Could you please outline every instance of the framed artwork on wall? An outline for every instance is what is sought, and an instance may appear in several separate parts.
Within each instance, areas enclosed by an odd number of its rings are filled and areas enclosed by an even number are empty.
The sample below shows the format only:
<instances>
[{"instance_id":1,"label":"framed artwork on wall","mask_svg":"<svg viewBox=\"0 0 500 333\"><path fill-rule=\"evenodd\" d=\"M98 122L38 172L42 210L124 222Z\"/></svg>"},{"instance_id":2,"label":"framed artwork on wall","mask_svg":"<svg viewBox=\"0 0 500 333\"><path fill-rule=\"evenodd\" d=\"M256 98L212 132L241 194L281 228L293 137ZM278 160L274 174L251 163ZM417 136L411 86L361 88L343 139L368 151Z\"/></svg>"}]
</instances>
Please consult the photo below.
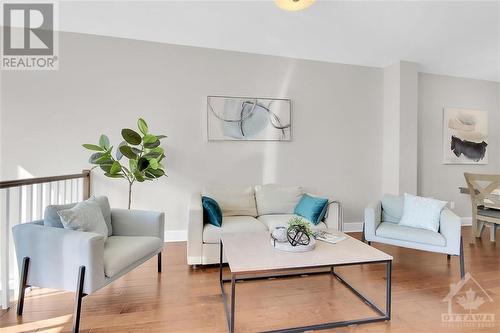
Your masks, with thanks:
<instances>
[{"instance_id":1,"label":"framed artwork on wall","mask_svg":"<svg viewBox=\"0 0 500 333\"><path fill-rule=\"evenodd\" d=\"M488 112L479 110L454 108L443 108L443 164L488 164Z\"/></svg>"},{"instance_id":2,"label":"framed artwork on wall","mask_svg":"<svg viewBox=\"0 0 500 333\"><path fill-rule=\"evenodd\" d=\"M291 141L291 101L288 99L270 98L255 98L239 97L217 96L207 96L207 129L208 141Z\"/></svg>"}]
</instances>

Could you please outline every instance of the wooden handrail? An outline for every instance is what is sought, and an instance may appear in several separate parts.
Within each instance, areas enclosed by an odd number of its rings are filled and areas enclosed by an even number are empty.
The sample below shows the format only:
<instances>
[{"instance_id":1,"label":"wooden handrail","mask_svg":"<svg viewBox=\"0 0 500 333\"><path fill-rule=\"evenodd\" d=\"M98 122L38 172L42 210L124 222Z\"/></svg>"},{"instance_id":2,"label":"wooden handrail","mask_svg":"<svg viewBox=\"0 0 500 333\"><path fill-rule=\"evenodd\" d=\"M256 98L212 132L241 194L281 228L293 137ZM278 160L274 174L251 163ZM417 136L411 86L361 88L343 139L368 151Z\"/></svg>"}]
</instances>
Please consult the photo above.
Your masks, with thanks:
<instances>
[{"instance_id":1,"label":"wooden handrail","mask_svg":"<svg viewBox=\"0 0 500 333\"><path fill-rule=\"evenodd\" d=\"M63 175L46 177L31 178L15 180L3 181L0 182L0 189L16 187L27 185L46 183L66 180L84 178L84 185L83 190L84 198L88 198L90 195L90 170L84 170L80 173L76 174Z\"/></svg>"}]
</instances>

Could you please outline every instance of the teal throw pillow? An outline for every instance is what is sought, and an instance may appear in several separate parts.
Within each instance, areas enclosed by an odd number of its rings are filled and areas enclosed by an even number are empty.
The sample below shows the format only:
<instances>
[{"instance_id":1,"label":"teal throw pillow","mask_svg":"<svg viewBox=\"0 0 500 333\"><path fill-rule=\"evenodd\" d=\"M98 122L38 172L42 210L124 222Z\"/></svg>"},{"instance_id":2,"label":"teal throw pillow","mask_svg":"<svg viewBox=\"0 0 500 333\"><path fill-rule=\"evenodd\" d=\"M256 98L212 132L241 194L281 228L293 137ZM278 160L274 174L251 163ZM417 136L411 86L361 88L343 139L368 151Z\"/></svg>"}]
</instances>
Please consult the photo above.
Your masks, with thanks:
<instances>
[{"instance_id":1,"label":"teal throw pillow","mask_svg":"<svg viewBox=\"0 0 500 333\"><path fill-rule=\"evenodd\" d=\"M219 205L218 204L215 200L211 198L206 196L202 196L202 202L204 218L204 221L218 227L221 227L222 223L222 212Z\"/></svg>"},{"instance_id":2,"label":"teal throw pillow","mask_svg":"<svg viewBox=\"0 0 500 333\"><path fill-rule=\"evenodd\" d=\"M307 194L304 194L299 202L296 206L294 212L295 214L303 217L310 221L316 225L321 222L324 217L325 216L328 204L328 199L316 197L311 196Z\"/></svg>"}]
</instances>

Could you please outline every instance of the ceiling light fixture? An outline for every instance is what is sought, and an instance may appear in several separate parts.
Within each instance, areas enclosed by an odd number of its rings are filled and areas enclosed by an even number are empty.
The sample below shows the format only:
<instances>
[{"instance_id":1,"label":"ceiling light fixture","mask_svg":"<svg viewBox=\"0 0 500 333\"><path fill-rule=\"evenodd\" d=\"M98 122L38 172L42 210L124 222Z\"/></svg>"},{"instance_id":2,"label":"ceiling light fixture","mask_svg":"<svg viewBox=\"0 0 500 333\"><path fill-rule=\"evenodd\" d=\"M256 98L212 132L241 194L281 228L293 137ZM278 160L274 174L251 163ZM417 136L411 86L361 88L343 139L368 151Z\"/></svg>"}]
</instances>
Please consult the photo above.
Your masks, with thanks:
<instances>
[{"instance_id":1,"label":"ceiling light fixture","mask_svg":"<svg viewBox=\"0 0 500 333\"><path fill-rule=\"evenodd\" d=\"M284 10L291 11L299 11L307 8L311 6L315 1L316 0L275 0L275 4L280 8Z\"/></svg>"}]
</instances>

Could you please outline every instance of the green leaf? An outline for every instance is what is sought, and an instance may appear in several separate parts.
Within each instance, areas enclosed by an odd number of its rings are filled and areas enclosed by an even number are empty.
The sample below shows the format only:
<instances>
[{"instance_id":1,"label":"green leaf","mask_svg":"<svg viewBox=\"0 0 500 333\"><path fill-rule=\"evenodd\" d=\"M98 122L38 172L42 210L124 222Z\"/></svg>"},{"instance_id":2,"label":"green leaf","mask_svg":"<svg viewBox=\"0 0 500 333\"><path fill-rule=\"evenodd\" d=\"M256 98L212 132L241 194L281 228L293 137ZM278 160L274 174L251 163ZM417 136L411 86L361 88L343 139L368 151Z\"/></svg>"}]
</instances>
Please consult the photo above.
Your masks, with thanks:
<instances>
[{"instance_id":1,"label":"green leaf","mask_svg":"<svg viewBox=\"0 0 500 333\"><path fill-rule=\"evenodd\" d=\"M115 155L117 160L119 161L120 160L123 158L123 154L120 150L120 147L125 146L127 145L126 141L122 141L119 145L117 150L116 151Z\"/></svg>"},{"instance_id":2,"label":"green leaf","mask_svg":"<svg viewBox=\"0 0 500 333\"><path fill-rule=\"evenodd\" d=\"M110 144L109 138L105 135L104 134L100 136L99 142L99 146L104 149L107 150L109 148Z\"/></svg>"},{"instance_id":3,"label":"green leaf","mask_svg":"<svg viewBox=\"0 0 500 333\"><path fill-rule=\"evenodd\" d=\"M156 137L159 141L160 140L164 138L168 138L167 137L166 135L156 135Z\"/></svg>"},{"instance_id":4,"label":"green leaf","mask_svg":"<svg viewBox=\"0 0 500 333\"><path fill-rule=\"evenodd\" d=\"M121 166L119 162L115 161L111 166L109 173L112 174L116 174L121 171Z\"/></svg>"},{"instance_id":5,"label":"green leaf","mask_svg":"<svg viewBox=\"0 0 500 333\"><path fill-rule=\"evenodd\" d=\"M137 160L135 159L130 159L129 162L130 171L134 174L137 169Z\"/></svg>"},{"instance_id":6,"label":"green leaf","mask_svg":"<svg viewBox=\"0 0 500 333\"><path fill-rule=\"evenodd\" d=\"M157 160L153 158L152 158L150 159L149 160L149 167L154 170L156 170L159 166L159 164Z\"/></svg>"},{"instance_id":7,"label":"green leaf","mask_svg":"<svg viewBox=\"0 0 500 333\"><path fill-rule=\"evenodd\" d=\"M145 144L152 143L158 140L155 135L148 134L144 136L143 141Z\"/></svg>"},{"instance_id":8,"label":"green leaf","mask_svg":"<svg viewBox=\"0 0 500 333\"><path fill-rule=\"evenodd\" d=\"M149 159L156 158L158 158L163 155L161 154L163 153L153 152L152 151L147 153L146 154L142 156Z\"/></svg>"},{"instance_id":9,"label":"green leaf","mask_svg":"<svg viewBox=\"0 0 500 333\"><path fill-rule=\"evenodd\" d=\"M149 169L145 171L146 176L147 176L151 178L158 178L166 174L165 173L163 170L159 169L153 170L154 169Z\"/></svg>"},{"instance_id":10,"label":"green leaf","mask_svg":"<svg viewBox=\"0 0 500 333\"><path fill-rule=\"evenodd\" d=\"M109 153L105 153L94 162L97 164L109 164L113 161Z\"/></svg>"},{"instance_id":11,"label":"green leaf","mask_svg":"<svg viewBox=\"0 0 500 333\"><path fill-rule=\"evenodd\" d=\"M144 143L144 147L150 149L158 147L160 144L160 140L156 139L157 140L151 143Z\"/></svg>"},{"instance_id":12,"label":"green leaf","mask_svg":"<svg viewBox=\"0 0 500 333\"><path fill-rule=\"evenodd\" d=\"M117 174L105 173L104 175L111 178L124 178L123 174Z\"/></svg>"},{"instance_id":13,"label":"green leaf","mask_svg":"<svg viewBox=\"0 0 500 333\"><path fill-rule=\"evenodd\" d=\"M87 149L95 151L102 151L105 149L103 149L99 146L92 144L83 144L82 146Z\"/></svg>"},{"instance_id":14,"label":"green leaf","mask_svg":"<svg viewBox=\"0 0 500 333\"><path fill-rule=\"evenodd\" d=\"M134 175L135 179L139 182L143 182L145 180L144 177L141 172L137 171L133 173L135 174Z\"/></svg>"},{"instance_id":15,"label":"green leaf","mask_svg":"<svg viewBox=\"0 0 500 333\"><path fill-rule=\"evenodd\" d=\"M135 148L136 147L131 147L132 151L137 154L138 154L138 155L142 153L142 150Z\"/></svg>"},{"instance_id":16,"label":"green leaf","mask_svg":"<svg viewBox=\"0 0 500 333\"><path fill-rule=\"evenodd\" d=\"M138 156L137 155L132 149L130 146L125 145L120 147L119 148L120 152L125 156L130 159L137 159Z\"/></svg>"},{"instance_id":17,"label":"green leaf","mask_svg":"<svg viewBox=\"0 0 500 333\"><path fill-rule=\"evenodd\" d=\"M138 159L137 167L138 171L142 172L143 171L149 167L149 163L148 159L142 157Z\"/></svg>"},{"instance_id":18,"label":"green leaf","mask_svg":"<svg viewBox=\"0 0 500 333\"><path fill-rule=\"evenodd\" d=\"M110 173L112 164L103 164L99 165L100 168L106 173Z\"/></svg>"},{"instance_id":19,"label":"green leaf","mask_svg":"<svg viewBox=\"0 0 500 333\"><path fill-rule=\"evenodd\" d=\"M137 145L141 144L142 140L141 136L136 132L134 130L125 128L121 132L122 136L126 142L132 145Z\"/></svg>"},{"instance_id":20,"label":"green leaf","mask_svg":"<svg viewBox=\"0 0 500 333\"><path fill-rule=\"evenodd\" d=\"M150 149L149 153L150 152L152 152L163 153L164 151L165 150L161 147L157 147Z\"/></svg>"},{"instance_id":21,"label":"green leaf","mask_svg":"<svg viewBox=\"0 0 500 333\"><path fill-rule=\"evenodd\" d=\"M147 124L144 119L140 118L139 117L137 124L140 131L145 135L148 133L148 128Z\"/></svg>"},{"instance_id":22,"label":"green leaf","mask_svg":"<svg viewBox=\"0 0 500 333\"><path fill-rule=\"evenodd\" d=\"M163 154L158 158L158 162L160 162L165 158L165 154Z\"/></svg>"},{"instance_id":23,"label":"green leaf","mask_svg":"<svg viewBox=\"0 0 500 333\"><path fill-rule=\"evenodd\" d=\"M90 156L89 161L92 164L98 164L97 161L100 158L105 154L103 153L98 152L100 153L95 153Z\"/></svg>"}]
</instances>

